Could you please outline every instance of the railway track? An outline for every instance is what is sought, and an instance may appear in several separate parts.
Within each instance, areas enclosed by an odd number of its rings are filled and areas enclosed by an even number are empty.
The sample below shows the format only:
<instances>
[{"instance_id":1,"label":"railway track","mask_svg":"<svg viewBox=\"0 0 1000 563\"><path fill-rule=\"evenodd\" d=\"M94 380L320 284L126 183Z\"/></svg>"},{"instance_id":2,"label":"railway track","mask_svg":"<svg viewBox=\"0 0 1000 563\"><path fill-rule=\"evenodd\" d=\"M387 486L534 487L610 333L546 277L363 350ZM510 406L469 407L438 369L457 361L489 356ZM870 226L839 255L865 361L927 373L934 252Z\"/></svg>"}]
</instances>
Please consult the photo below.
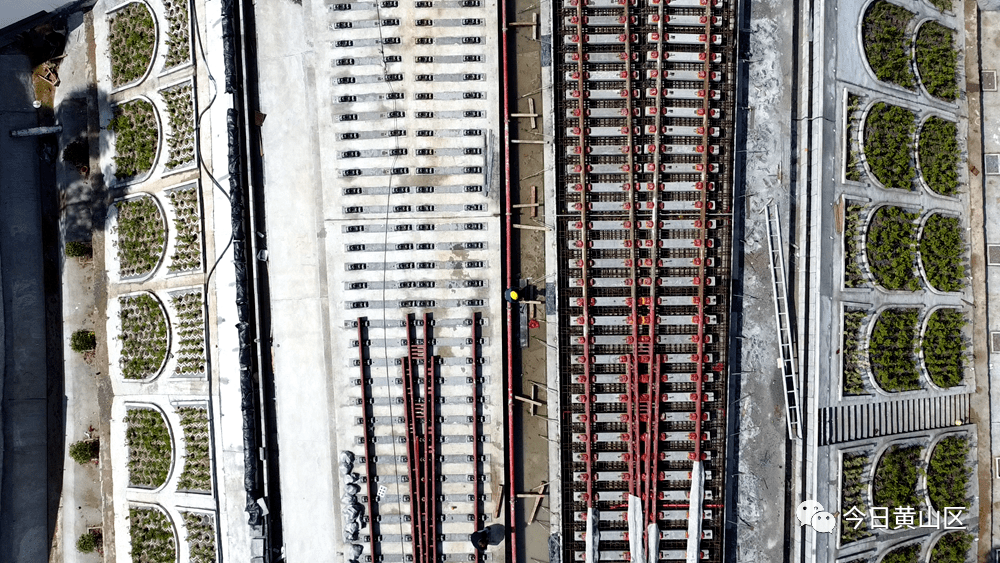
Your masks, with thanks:
<instances>
[{"instance_id":1,"label":"railway track","mask_svg":"<svg viewBox=\"0 0 1000 563\"><path fill-rule=\"evenodd\" d=\"M569 561L657 561L722 559L725 418L731 243L735 13L733 0L559 0L554 20L556 36L554 40L560 276L560 357L562 384L564 558Z\"/></svg>"}]
</instances>

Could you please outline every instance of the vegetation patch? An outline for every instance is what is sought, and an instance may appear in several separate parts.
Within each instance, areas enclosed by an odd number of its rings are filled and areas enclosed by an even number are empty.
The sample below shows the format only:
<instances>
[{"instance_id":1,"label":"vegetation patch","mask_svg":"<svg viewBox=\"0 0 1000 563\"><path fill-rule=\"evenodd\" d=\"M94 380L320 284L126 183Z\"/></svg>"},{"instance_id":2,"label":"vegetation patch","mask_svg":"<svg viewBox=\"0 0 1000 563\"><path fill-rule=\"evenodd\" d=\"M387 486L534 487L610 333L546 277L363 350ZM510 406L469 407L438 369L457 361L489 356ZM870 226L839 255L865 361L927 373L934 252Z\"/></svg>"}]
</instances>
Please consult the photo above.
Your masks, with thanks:
<instances>
[{"instance_id":1,"label":"vegetation patch","mask_svg":"<svg viewBox=\"0 0 1000 563\"><path fill-rule=\"evenodd\" d=\"M896 549L889 553L882 559L882 563L918 563L918 559L921 547L920 544L912 544Z\"/></svg>"},{"instance_id":2,"label":"vegetation patch","mask_svg":"<svg viewBox=\"0 0 1000 563\"><path fill-rule=\"evenodd\" d=\"M888 206L879 208L870 222L866 244L868 263L876 282L887 290L902 290L915 291L920 288L920 283L915 273L916 254L915 243L918 214L905 212L901 208Z\"/></svg>"},{"instance_id":3,"label":"vegetation patch","mask_svg":"<svg viewBox=\"0 0 1000 563\"><path fill-rule=\"evenodd\" d=\"M858 95L849 93L846 114L846 123L845 134L847 138L846 146L848 153L845 159L845 174L847 179L851 181L862 181L860 161L856 145L857 123L856 115L860 106L860 98Z\"/></svg>"},{"instance_id":4,"label":"vegetation patch","mask_svg":"<svg viewBox=\"0 0 1000 563\"><path fill-rule=\"evenodd\" d=\"M867 312L860 310L844 310L843 358L844 393L848 395L865 395L870 394L865 385L864 366L864 358L862 350L862 339L861 328Z\"/></svg>"},{"instance_id":5,"label":"vegetation patch","mask_svg":"<svg viewBox=\"0 0 1000 563\"><path fill-rule=\"evenodd\" d=\"M169 198L175 213L174 223L175 227L175 243L174 253L171 258L170 272L195 270L201 266L201 226L197 186L192 186L169 192Z\"/></svg>"},{"instance_id":6,"label":"vegetation patch","mask_svg":"<svg viewBox=\"0 0 1000 563\"><path fill-rule=\"evenodd\" d=\"M887 309L880 314L874 328L869 345L869 356L874 377L881 388L889 392L906 391L920 389L919 376L914 353L917 336L918 309Z\"/></svg>"},{"instance_id":7,"label":"vegetation patch","mask_svg":"<svg viewBox=\"0 0 1000 563\"><path fill-rule=\"evenodd\" d=\"M207 408L185 407L178 409L184 434L185 448L186 449L184 467L178 482L178 489L188 491L211 492L210 441Z\"/></svg>"},{"instance_id":8,"label":"vegetation patch","mask_svg":"<svg viewBox=\"0 0 1000 563\"><path fill-rule=\"evenodd\" d=\"M126 442L129 453L128 463L129 475L129 485L139 487L154 489L163 485L168 477L172 456L172 443L166 423L161 413L153 408L129 408L125 417L126 428Z\"/></svg>"},{"instance_id":9,"label":"vegetation patch","mask_svg":"<svg viewBox=\"0 0 1000 563\"><path fill-rule=\"evenodd\" d=\"M80 465L84 465L94 460L99 459L99 439L88 439L76 442L71 445L69 449L69 456Z\"/></svg>"},{"instance_id":10,"label":"vegetation patch","mask_svg":"<svg viewBox=\"0 0 1000 563\"><path fill-rule=\"evenodd\" d=\"M117 250L120 274L123 278L139 277L149 274L159 261L163 253L166 241L164 222L159 208L150 195L122 201L117 204L118 216L117 223Z\"/></svg>"},{"instance_id":11,"label":"vegetation patch","mask_svg":"<svg viewBox=\"0 0 1000 563\"><path fill-rule=\"evenodd\" d=\"M213 515L188 512L182 512L187 532L186 540L189 546L190 556L192 563L214 563L216 559L215 536L215 525Z\"/></svg>"},{"instance_id":12,"label":"vegetation patch","mask_svg":"<svg viewBox=\"0 0 1000 563\"><path fill-rule=\"evenodd\" d=\"M962 328L968 321L960 311L953 309L938 309L929 317L922 345L924 362L931 379L937 386L947 388L959 385L964 378L964 360L966 345L962 335Z\"/></svg>"},{"instance_id":13,"label":"vegetation patch","mask_svg":"<svg viewBox=\"0 0 1000 563\"><path fill-rule=\"evenodd\" d=\"M158 301L147 292L119 298L120 310L119 315L122 333L119 338L122 342L122 351L120 361L123 377L127 379L144 379L157 375L167 354L168 342L168 331L165 316Z\"/></svg>"},{"instance_id":14,"label":"vegetation patch","mask_svg":"<svg viewBox=\"0 0 1000 563\"><path fill-rule=\"evenodd\" d=\"M145 74L152 60L156 38L153 15L144 3L134 2L113 14L109 23L109 40L112 85L116 88L139 79Z\"/></svg>"},{"instance_id":15,"label":"vegetation patch","mask_svg":"<svg viewBox=\"0 0 1000 563\"><path fill-rule=\"evenodd\" d=\"M958 96L957 75L958 52L954 44L954 31L936 22L930 21L921 25L916 39L915 50L916 62L921 81L927 90L933 96L948 101L954 101Z\"/></svg>"},{"instance_id":16,"label":"vegetation patch","mask_svg":"<svg viewBox=\"0 0 1000 563\"><path fill-rule=\"evenodd\" d=\"M847 205L844 220L845 270L845 287L852 288L863 286L866 280L860 266L860 258L861 250L859 242L862 206L858 205Z\"/></svg>"},{"instance_id":17,"label":"vegetation patch","mask_svg":"<svg viewBox=\"0 0 1000 563\"><path fill-rule=\"evenodd\" d=\"M186 0L163 0L167 28L166 33L166 55L165 68L171 68L190 61L190 26Z\"/></svg>"},{"instance_id":18,"label":"vegetation patch","mask_svg":"<svg viewBox=\"0 0 1000 563\"><path fill-rule=\"evenodd\" d=\"M953 5L952 0L930 0L931 3L942 12L947 11L951 11Z\"/></svg>"},{"instance_id":19,"label":"vegetation patch","mask_svg":"<svg viewBox=\"0 0 1000 563\"><path fill-rule=\"evenodd\" d=\"M920 252L924 272L930 285L941 291L960 291L964 286L965 271L962 258L965 251L965 247L958 218L935 214L928 218L921 235Z\"/></svg>"},{"instance_id":20,"label":"vegetation patch","mask_svg":"<svg viewBox=\"0 0 1000 563\"><path fill-rule=\"evenodd\" d=\"M174 531L171 523L164 513L157 509L130 507L129 512L129 531L131 542L131 553L133 563L177 563L177 549Z\"/></svg>"},{"instance_id":21,"label":"vegetation patch","mask_svg":"<svg viewBox=\"0 0 1000 563\"><path fill-rule=\"evenodd\" d=\"M879 80L895 84L911 90L914 85L914 78L910 65L910 52L906 34L907 24L915 14L899 6L883 1L872 3L863 20L863 36L865 55L874 73Z\"/></svg>"},{"instance_id":22,"label":"vegetation patch","mask_svg":"<svg viewBox=\"0 0 1000 563\"><path fill-rule=\"evenodd\" d=\"M928 492L931 502L935 509L942 510L947 507L964 507L968 506L966 499L971 472L968 461L969 445L967 437L950 436L941 440L934 449L927 469Z\"/></svg>"},{"instance_id":23,"label":"vegetation patch","mask_svg":"<svg viewBox=\"0 0 1000 563\"><path fill-rule=\"evenodd\" d=\"M153 106L147 101L140 98L115 106L113 110L114 115L107 128L115 134L115 149L116 179L131 178L147 172L153 167L158 144L158 128Z\"/></svg>"},{"instance_id":24,"label":"vegetation patch","mask_svg":"<svg viewBox=\"0 0 1000 563\"><path fill-rule=\"evenodd\" d=\"M95 350L97 344L96 339L96 335L93 331L81 329L74 332L71 336L70 348L74 351L80 353L89 352Z\"/></svg>"},{"instance_id":25,"label":"vegetation patch","mask_svg":"<svg viewBox=\"0 0 1000 563\"><path fill-rule=\"evenodd\" d=\"M843 459L841 513L842 515L856 507L859 511L867 512L867 504L864 498L864 493L867 487L864 477L866 465L870 462L868 456L864 454L846 454ZM841 543L847 543L871 536L866 520L862 519L855 530L854 523L841 519L842 524L841 535Z\"/></svg>"},{"instance_id":26,"label":"vegetation patch","mask_svg":"<svg viewBox=\"0 0 1000 563\"><path fill-rule=\"evenodd\" d=\"M931 550L930 559L930 563L966 563L968 554L973 542L973 536L965 532L952 532L942 536Z\"/></svg>"},{"instance_id":27,"label":"vegetation patch","mask_svg":"<svg viewBox=\"0 0 1000 563\"><path fill-rule=\"evenodd\" d=\"M912 137L915 131L915 119L913 113L901 107L879 102L872 107L867 116L865 134L865 156L873 174L885 187L898 189L911 190L916 174L912 158Z\"/></svg>"},{"instance_id":28,"label":"vegetation patch","mask_svg":"<svg viewBox=\"0 0 1000 563\"><path fill-rule=\"evenodd\" d=\"M64 252L67 258L79 258L85 260L92 257L92 248L90 243L79 241L68 241L65 245Z\"/></svg>"},{"instance_id":29,"label":"vegetation patch","mask_svg":"<svg viewBox=\"0 0 1000 563\"><path fill-rule=\"evenodd\" d=\"M195 159L195 139L194 134L195 114L193 88L191 84L187 83L160 91L166 105L169 124L169 133L166 140L168 152L166 168L171 169L183 167L193 163Z\"/></svg>"},{"instance_id":30,"label":"vegetation patch","mask_svg":"<svg viewBox=\"0 0 1000 563\"><path fill-rule=\"evenodd\" d=\"M921 503L916 491L918 476L918 464L922 448L918 446L901 447L893 446L880 458L875 474L873 486L874 506L888 507L890 515L894 508L909 507L918 508Z\"/></svg>"},{"instance_id":31,"label":"vegetation patch","mask_svg":"<svg viewBox=\"0 0 1000 563\"><path fill-rule=\"evenodd\" d=\"M930 188L937 193L948 196L954 195L958 188L958 171L959 151L957 139L957 127L955 123L933 116L925 121L920 133L918 151L922 175Z\"/></svg>"},{"instance_id":32,"label":"vegetation patch","mask_svg":"<svg viewBox=\"0 0 1000 563\"><path fill-rule=\"evenodd\" d=\"M172 304L177 313L177 320L175 324L175 334L178 341L177 351L175 355L177 362L175 374L182 376L204 375L205 369L205 342L203 312L203 299L200 291L195 291L171 297Z\"/></svg>"},{"instance_id":33,"label":"vegetation patch","mask_svg":"<svg viewBox=\"0 0 1000 563\"><path fill-rule=\"evenodd\" d=\"M103 556L103 537L100 529L92 529L80 535L76 543L76 548L79 553L92 553L97 552Z\"/></svg>"}]
</instances>

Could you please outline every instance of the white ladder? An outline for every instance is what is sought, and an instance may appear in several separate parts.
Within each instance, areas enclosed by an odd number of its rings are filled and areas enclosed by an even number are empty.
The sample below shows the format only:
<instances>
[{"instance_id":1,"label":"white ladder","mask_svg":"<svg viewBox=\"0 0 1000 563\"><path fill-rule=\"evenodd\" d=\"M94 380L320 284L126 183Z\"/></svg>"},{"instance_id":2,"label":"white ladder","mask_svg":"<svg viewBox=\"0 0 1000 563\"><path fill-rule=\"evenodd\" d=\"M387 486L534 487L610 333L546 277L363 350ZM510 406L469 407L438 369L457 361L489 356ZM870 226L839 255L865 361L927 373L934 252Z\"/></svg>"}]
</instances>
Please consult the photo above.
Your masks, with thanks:
<instances>
[{"instance_id":1,"label":"white ladder","mask_svg":"<svg viewBox=\"0 0 1000 563\"><path fill-rule=\"evenodd\" d=\"M773 297L781 358L779 362L781 366L784 384L787 427L790 439L801 438L797 367L794 341L792 336L787 295L787 284L779 215L777 205L772 202L765 207L765 215L768 232L769 255L773 286Z\"/></svg>"}]
</instances>

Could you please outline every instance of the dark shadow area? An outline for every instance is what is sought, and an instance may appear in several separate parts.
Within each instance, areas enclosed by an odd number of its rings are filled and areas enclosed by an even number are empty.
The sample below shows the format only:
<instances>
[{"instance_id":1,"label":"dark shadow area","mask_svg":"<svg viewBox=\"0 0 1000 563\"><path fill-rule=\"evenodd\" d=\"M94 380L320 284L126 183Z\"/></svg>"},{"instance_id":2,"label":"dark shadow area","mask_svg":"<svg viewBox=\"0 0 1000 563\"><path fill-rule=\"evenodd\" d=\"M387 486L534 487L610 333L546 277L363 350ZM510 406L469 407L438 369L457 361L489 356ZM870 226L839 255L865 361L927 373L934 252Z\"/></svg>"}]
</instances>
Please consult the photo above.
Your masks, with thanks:
<instances>
[{"instance_id":1,"label":"dark shadow area","mask_svg":"<svg viewBox=\"0 0 1000 563\"><path fill-rule=\"evenodd\" d=\"M67 429L66 410L69 399L65 394L64 341L62 286L65 239L90 243L93 229L103 229L106 192L100 174L89 175L95 161L99 130L97 110L100 95L94 87L60 93L65 102L51 108L55 87L39 89L38 68L48 62L55 69L66 41L66 13L46 16L37 26L18 32L0 52L0 152L6 156L0 162L0 273L3 295L3 329L5 344L2 414L3 427L2 470L0 477L0 561L43 561L50 558L62 493ZM63 127L60 133L14 138L9 135L12 130L54 125ZM68 162L63 159L64 148L78 138L85 148ZM32 107L36 98L44 105Z\"/></svg>"},{"instance_id":2,"label":"dark shadow area","mask_svg":"<svg viewBox=\"0 0 1000 563\"><path fill-rule=\"evenodd\" d=\"M734 147L732 259L731 300L731 311L729 332L729 375L727 396L730 403L725 407L726 418L726 430L725 479L723 561L737 562L737 534L740 436L741 412L739 405L742 395L742 353L741 338L744 320L742 313L745 287L742 273L744 268L744 240L746 227L747 188L745 175L747 156L747 106L749 78L750 14L750 2L743 1L737 9L736 84Z\"/></svg>"}]
</instances>

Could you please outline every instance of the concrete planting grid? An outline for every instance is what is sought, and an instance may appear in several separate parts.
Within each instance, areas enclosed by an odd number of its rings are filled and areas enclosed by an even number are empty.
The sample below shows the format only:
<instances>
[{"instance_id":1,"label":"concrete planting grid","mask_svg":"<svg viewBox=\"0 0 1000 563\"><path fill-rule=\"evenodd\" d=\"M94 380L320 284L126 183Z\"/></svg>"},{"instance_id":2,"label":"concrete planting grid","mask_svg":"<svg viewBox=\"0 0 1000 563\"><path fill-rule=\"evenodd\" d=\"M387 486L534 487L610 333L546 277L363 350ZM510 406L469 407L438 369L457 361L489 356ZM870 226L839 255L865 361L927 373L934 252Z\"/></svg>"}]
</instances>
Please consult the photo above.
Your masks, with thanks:
<instances>
[{"instance_id":1,"label":"concrete planting grid","mask_svg":"<svg viewBox=\"0 0 1000 563\"><path fill-rule=\"evenodd\" d=\"M448 560L463 560L473 553L467 536L474 531L469 437L479 433L481 516L490 525L503 481L503 403L500 216L501 140L498 115L497 4L483 0L436 0L432 2L318 2L258 4L257 20L270 23L258 31L261 111L269 116L262 127L272 300L277 431L279 436L285 555L289 560L311 560L360 548L369 556L369 536L376 534L375 551L390 562L412 553L408 469L404 416L401 360L407 356L405 321L411 312L419 322L427 312L433 322L431 353L438 358L439 472L441 551ZM338 470L338 457L352 450L364 514L358 535L346 540L341 498L347 483ZM371 416L372 460L365 459L365 416ZM478 424L471 424L474 373L478 374ZM482 362L474 372L472 337ZM503 547L493 547L487 557L503 559ZM425 338L422 325L410 333L415 340ZM278 29L303 29L292 38ZM482 321L475 333L469 323L474 317ZM315 117L303 131L303 114ZM372 403L359 404L365 391ZM377 498L367 495L368 479ZM376 474L365 475L370 460ZM362 338L355 324L362 318Z\"/></svg>"},{"instance_id":2,"label":"concrete planting grid","mask_svg":"<svg viewBox=\"0 0 1000 563\"><path fill-rule=\"evenodd\" d=\"M222 285L218 289L210 267L216 260L218 251L227 252L227 246L217 250L211 219L215 213L216 189L203 189L211 180L202 178L202 169L212 171L212 154L220 148L209 119L198 120L201 111L213 104L217 91L208 76L221 76L221 53L217 59L204 59L201 44L212 24L199 19L209 15L216 22L222 12L217 2L195 2L189 7L190 60L166 69L165 13L162 1L151 0L145 4L151 9L158 30L153 61L144 78L116 89L111 85L108 39L108 15L128 3L99 1L94 8L98 102L100 117L100 168L110 185L110 193L115 202L142 194L154 198L165 221L165 248L152 272L139 278L123 279L118 270L115 206L110 208L104 251L108 284L106 337L109 344L109 369L114 398L110 420L114 547L119 556L127 557L131 550L128 517L129 507L155 505L166 512L176 533L179 562L190 560L182 512L192 509L213 514L231 498L237 499L236 505L224 508L215 530L217 550L235 556L250 552L243 511L243 462L238 390L235 404L222 405L221 396L226 392L224 372L236 372L236 355L219 347L220 333L237 331L228 327L214 328L224 322L219 313L235 318L235 296ZM119 309L119 297L149 291L164 307L170 340L165 364L156 375L143 381L122 379L118 360L121 356ZM172 436L172 468L166 483L156 492L129 486L124 417L128 408L137 406L154 407L163 412ZM143 97L153 104L159 126L157 154L151 171L138 177L119 181L114 176L114 135L105 128L113 116L113 104ZM176 409L187 405L209 409L214 491L207 493L178 491L178 482L184 463L185 442ZM205 325L206 377L176 377L175 370L180 344L176 329L180 319L170 297L194 290L207 299ZM187 83L193 85L194 141L197 153L194 162L167 170L168 135L172 133L163 91ZM198 195L200 266L193 270L169 271L176 246L175 209L168 196L172 189L194 187ZM235 425L222 425L223 409L228 415ZM228 204L224 201L225 228L228 233ZM234 439L238 448L224 447ZM221 270L231 277L231 268Z\"/></svg>"},{"instance_id":3,"label":"concrete planting grid","mask_svg":"<svg viewBox=\"0 0 1000 563\"><path fill-rule=\"evenodd\" d=\"M803 69L803 84L814 89L799 95L807 116L824 118L801 130L801 139L809 153L801 163L801 176L808 203L798 207L798 247L808 249L805 260L809 271L798 273L798 307L805 316L799 327L806 390L804 499L816 498L830 512L841 512L838 449L857 447L859 438L874 437L873 448L905 441L907 431L921 430L931 440L958 424L970 424L969 393L975 391L974 370L968 368L962 384L944 391L930 383L920 357L921 390L899 393L882 392L868 374L870 395L844 396L842 362L843 312L848 306L869 312L861 341L866 341L876 316L888 307L919 308L921 327L930 311L941 306L961 309L971 321L975 298L970 277L961 292L945 293L930 288L920 273L922 289L915 292L887 291L875 285L862 259L867 281L861 288L844 287L844 211L850 203L865 205L861 225L881 205L895 205L921 214L921 225L932 212L959 217L964 242L973 244L970 223L969 169L959 164L959 192L956 197L944 197L931 192L920 178L912 191L884 188L870 173L866 163L859 182L846 179L844 170L851 151L846 134L848 93L861 97L861 112L879 100L911 110L919 123L930 114L958 123L959 150L966 158L965 139L969 129L964 67L966 37L962 2L955 2L954 11L942 14L925 2L896 2L916 14L906 32L911 41L917 24L932 18L955 31L959 58L960 98L953 104L930 97L918 82L912 91L877 80L866 62L860 25L870 2L861 0L822 6L811 15L817 22L809 47L813 61ZM806 550L815 549L818 561L831 561L887 548L887 542L903 537L897 531L841 546L838 533L822 534L805 529ZM974 535L978 531L977 485L972 484L970 512L963 521ZM856 124L857 146L863 147L864 120ZM864 257L864 232L857 239ZM975 442L974 426L964 426L969 432ZM967 328L964 335L971 340L974 332ZM829 445L834 434L839 445Z\"/></svg>"}]
</instances>

